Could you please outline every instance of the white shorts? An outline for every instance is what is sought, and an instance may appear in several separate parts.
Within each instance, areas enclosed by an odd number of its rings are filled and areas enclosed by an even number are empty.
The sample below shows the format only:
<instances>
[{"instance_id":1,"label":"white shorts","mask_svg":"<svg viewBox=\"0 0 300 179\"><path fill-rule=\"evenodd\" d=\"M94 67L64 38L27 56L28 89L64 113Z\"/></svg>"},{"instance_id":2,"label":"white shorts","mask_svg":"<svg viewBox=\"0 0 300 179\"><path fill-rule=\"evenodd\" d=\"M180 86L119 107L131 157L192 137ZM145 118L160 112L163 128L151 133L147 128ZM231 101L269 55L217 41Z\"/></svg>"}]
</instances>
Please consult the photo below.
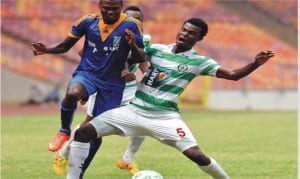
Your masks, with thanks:
<instances>
[{"instance_id":1,"label":"white shorts","mask_svg":"<svg viewBox=\"0 0 300 179\"><path fill-rule=\"evenodd\" d=\"M133 86L125 86L123 93L121 105L122 106L130 104L130 103L135 96L135 93L137 89L137 86L135 85Z\"/></svg>"},{"instance_id":2,"label":"white shorts","mask_svg":"<svg viewBox=\"0 0 300 179\"><path fill-rule=\"evenodd\" d=\"M125 136L149 136L154 138L166 144L176 148L182 152L191 147L199 145L195 139L190 130L185 123L181 118L180 114L176 112L166 112L148 111L138 108L131 104L125 106L113 109L105 112L95 118L90 122L95 128L97 132L98 137L103 136L111 135L113 134Z\"/></svg>"}]
</instances>

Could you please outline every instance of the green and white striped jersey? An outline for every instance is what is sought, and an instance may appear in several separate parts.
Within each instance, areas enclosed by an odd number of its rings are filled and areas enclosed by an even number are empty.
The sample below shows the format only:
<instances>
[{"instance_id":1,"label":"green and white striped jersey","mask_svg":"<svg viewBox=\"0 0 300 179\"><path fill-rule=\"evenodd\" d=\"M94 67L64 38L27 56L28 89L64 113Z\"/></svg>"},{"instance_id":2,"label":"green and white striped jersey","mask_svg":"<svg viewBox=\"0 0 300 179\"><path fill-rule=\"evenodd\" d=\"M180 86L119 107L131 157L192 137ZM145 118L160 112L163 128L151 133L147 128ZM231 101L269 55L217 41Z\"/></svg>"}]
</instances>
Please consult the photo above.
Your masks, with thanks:
<instances>
[{"instance_id":1,"label":"green and white striped jersey","mask_svg":"<svg viewBox=\"0 0 300 179\"><path fill-rule=\"evenodd\" d=\"M219 65L216 61L208 57L199 55L196 51L192 49L184 52L175 54L171 51L175 44L166 45L160 44L154 44L145 48L146 54L151 56L151 65L138 87L135 97L132 102L133 105L146 110L159 111L175 111L179 112L178 105L178 100L180 95L186 87L195 77L200 75L204 76L206 75L215 76Z\"/></svg>"}]
</instances>

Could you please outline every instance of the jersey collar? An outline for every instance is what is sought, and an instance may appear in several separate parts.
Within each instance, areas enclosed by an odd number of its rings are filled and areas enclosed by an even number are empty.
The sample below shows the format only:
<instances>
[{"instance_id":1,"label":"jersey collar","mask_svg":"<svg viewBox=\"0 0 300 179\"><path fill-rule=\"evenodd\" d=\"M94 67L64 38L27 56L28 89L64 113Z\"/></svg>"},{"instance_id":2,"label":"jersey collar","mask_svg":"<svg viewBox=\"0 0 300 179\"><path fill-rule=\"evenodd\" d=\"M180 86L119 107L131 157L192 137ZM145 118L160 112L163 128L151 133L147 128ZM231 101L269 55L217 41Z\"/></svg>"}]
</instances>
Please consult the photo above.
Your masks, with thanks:
<instances>
[{"instance_id":1,"label":"jersey collar","mask_svg":"<svg viewBox=\"0 0 300 179\"><path fill-rule=\"evenodd\" d=\"M190 50L178 53L175 54L179 55L183 56L188 57L192 56L195 52L195 51L193 48L191 49ZM177 44L173 43L175 44L170 44L169 43L168 48L171 53L174 53L172 51L173 47Z\"/></svg>"},{"instance_id":2,"label":"jersey collar","mask_svg":"<svg viewBox=\"0 0 300 179\"><path fill-rule=\"evenodd\" d=\"M105 24L102 17L100 19L99 29L102 40L103 41L105 41L108 37L114 30L115 28L119 26L122 21L126 18L126 14L125 13L121 13L120 18L119 17L118 21L111 25L109 24Z\"/></svg>"}]
</instances>

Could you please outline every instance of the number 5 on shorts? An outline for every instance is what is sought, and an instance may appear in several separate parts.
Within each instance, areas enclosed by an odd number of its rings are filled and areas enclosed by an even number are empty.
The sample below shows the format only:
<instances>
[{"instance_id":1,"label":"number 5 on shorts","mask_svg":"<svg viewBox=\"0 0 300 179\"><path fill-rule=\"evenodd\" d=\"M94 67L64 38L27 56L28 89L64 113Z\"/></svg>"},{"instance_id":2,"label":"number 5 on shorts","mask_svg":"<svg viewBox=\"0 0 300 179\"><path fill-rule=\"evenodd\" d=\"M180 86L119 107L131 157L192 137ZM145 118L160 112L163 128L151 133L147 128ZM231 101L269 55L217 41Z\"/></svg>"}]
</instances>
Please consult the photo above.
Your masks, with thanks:
<instances>
[{"instance_id":1,"label":"number 5 on shorts","mask_svg":"<svg viewBox=\"0 0 300 179\"><path fill-rule=\"evenodd\" d=\"M185 137L186 133L184 132L182 128L177 128L176 130L178 135L181 137Z\"/></svg>"}]
</instances>

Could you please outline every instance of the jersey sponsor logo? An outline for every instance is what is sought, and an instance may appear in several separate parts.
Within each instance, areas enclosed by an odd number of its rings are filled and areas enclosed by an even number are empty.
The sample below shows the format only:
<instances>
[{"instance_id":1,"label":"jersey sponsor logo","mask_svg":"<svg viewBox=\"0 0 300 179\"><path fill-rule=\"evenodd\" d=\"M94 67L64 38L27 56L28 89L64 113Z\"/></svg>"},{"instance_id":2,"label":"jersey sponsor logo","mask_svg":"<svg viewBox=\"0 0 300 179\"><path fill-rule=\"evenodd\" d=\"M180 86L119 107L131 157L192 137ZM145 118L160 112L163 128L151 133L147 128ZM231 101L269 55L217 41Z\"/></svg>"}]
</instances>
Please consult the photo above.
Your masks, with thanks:
<instances>
[{"instance_id":1,"label":"jersey sponsor logo","mask_svg":"<svg viewBox=\"0 0 300 179\"><path fill-rule=\"evenodd\" d=\"M178 71L183 72L187 71L188 70L188 66L184 64L180 64L178 67Z\"/></svg>"},{"instance_id":2,"label":"jersey sponsor logo","mask_svg":"<svg viewBox=\"0 0 300 179\"><path fill-rule=\"evenodd\" d=\"M103 50L107 53L112 52L118 51L119 49L120 44L121 36L114 36L114 40L112 46L104 46Z\"/></svg>"},{"instance_id":3,"label":"jersey sponsor logo","mask_svg":"<svg viewBox=\"0 0 300 179\"><path fill-rule=\"evenodd\" d=\"M149 86L153 87L157 87L162 85L166 83L168 81L171 71L159 69L160 68L151 68L148 72L145 78L144 83Z\"/></svg>"}]
</instances>

